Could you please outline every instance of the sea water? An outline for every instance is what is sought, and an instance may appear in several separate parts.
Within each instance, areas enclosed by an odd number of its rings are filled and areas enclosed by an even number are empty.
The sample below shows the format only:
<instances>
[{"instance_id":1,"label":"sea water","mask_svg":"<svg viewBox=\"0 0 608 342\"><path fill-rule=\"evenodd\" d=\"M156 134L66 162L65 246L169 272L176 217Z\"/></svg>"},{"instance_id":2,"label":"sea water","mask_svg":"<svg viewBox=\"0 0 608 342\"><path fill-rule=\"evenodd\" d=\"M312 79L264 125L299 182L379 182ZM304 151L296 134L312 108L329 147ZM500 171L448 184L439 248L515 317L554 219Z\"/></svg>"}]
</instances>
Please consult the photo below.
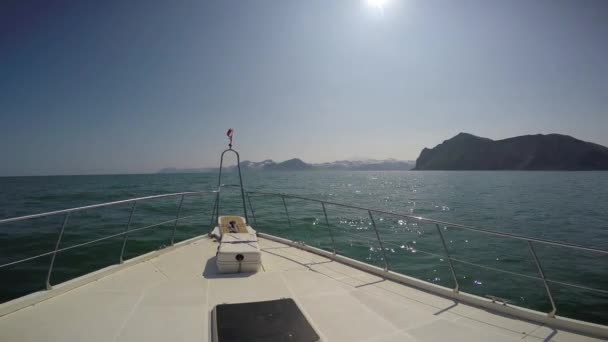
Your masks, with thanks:
<instances>
[{"instance_id":1,"label":"sea water","mask_svg":"<svg viewBox=\"0 0 608 342\"><path fill-rule=\"evenodd\" d=\"M310 171L280 172L250 172L243 175L246 187L249 191L276 192L427 218L530 237L608 249L608 172L502 172L394 171L390 172ZM381 241L377 239L368 211L326 204L327 222L320 203L285 197L286 212L282 197L251 193L248 215L256 230L303 242L369 263L440 285L452 288L458 283L460 291L503 298L516 305L547 312L552 309L528 244L524 241L473 232L441 224L437 225L388 214L372 213ZM210 191L184 198L177 226L172 220L176 218L181 196L139 202L135 208L123 257L127 259L169 245L175 229L174 241L179 241L211 231L211 218L218 179L214 173L170 174L28 177L0 177L0 219L151 195L189 191ZM546 275L560 315L608 324L608 255L534 243L533 245ZM37 219L0 225L0 265L54 250L65 215L56 215ZM133 203L123 204L71 213L59 248L69 247L125 231ZM51 280L53 285L103 267L118 263L124 241L121 236L57 253ZM0 268L0 301L6 301L44 288L51 255ZM225 187L222 191L220 214L242 214L242 204L238 189ZM438 230L443 234L457 279L452 275ZM229 173L221 182L228 185L239 183L235 173ZM597 293L581 287L604 290ZM570 288L562 283L580 286Z\"/></svg>"}]
</instances>

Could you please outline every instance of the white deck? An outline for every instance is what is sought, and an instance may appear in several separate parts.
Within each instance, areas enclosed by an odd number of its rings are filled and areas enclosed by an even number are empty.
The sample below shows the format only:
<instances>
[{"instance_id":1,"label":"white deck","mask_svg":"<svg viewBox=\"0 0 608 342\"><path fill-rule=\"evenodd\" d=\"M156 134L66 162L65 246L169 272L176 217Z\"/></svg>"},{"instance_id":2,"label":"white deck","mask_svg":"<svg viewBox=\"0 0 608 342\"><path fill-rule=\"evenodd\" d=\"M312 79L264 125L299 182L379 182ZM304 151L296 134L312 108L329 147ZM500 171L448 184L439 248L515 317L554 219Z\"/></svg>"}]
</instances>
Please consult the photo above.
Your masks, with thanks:
<instances>
[{"instance_id":1,"label":"white deck","mask_svg":"<svg viewBox=\"0 0 608 342\"><path fill-rule=\"evenodd\" d=\"M215 304L266 300L290 297L296 301L323 341L517 341L600 341L594 339L495 314L386 280L314 254L260 238L264 271L254 274L217 275L214 257L218 243L205 238L125 269L63 294L10 314L0 317L0 341L192 341L209 341L209 314Z\"/></svg>"}]
</instances>

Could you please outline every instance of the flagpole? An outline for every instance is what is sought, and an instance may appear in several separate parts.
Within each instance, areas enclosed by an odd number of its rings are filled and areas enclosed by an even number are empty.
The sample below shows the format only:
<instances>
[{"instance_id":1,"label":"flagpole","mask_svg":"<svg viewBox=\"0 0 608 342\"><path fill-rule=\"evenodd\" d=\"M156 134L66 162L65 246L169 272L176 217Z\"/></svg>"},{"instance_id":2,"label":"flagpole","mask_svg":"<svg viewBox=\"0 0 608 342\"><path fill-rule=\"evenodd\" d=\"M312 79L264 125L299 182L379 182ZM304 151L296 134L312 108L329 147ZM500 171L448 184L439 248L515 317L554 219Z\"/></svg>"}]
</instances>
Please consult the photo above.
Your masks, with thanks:
<instances>
[{"instance_id":1,"label":"flagpole","mask_svg":"<svg viewBox=\"0 0 608 342\"><path fill-rule=\"evenodd\" d=\"M227 132L226 135L228 136L229 140L229 150L232 150L232 143L233 131L234 133L233 129L230 128Z\"/></svg>"}]
</instances>

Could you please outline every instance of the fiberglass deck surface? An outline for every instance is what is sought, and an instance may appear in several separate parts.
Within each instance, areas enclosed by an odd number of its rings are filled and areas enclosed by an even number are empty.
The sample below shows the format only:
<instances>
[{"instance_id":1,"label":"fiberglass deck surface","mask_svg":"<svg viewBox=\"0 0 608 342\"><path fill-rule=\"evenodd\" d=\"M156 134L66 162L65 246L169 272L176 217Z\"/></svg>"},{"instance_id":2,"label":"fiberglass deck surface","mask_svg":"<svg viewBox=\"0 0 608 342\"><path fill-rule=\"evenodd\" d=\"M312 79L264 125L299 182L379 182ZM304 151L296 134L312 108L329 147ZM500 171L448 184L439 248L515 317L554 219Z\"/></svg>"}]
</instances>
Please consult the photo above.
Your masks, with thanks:
<instances>
[{"instance_id":1,"label":"fiberglass deck surface","mask_svg":"<svg viewBox=\"0 0 608 342\"><path fill-rule=\"evenodd\" d=\"M210 311L217 304L293 298L323 341L517 341L600 341L591 338L557 330L538 324L507 317L465 305L366 273L318 255L265 239L260 239L264 270L255 274L220 275L216 273L215 256L217 243L210 239L204 238L144 262L129 267L86 285L10 314L0 317L0 341L198 341L210 341Z\"/></svg>"}]
</instances>

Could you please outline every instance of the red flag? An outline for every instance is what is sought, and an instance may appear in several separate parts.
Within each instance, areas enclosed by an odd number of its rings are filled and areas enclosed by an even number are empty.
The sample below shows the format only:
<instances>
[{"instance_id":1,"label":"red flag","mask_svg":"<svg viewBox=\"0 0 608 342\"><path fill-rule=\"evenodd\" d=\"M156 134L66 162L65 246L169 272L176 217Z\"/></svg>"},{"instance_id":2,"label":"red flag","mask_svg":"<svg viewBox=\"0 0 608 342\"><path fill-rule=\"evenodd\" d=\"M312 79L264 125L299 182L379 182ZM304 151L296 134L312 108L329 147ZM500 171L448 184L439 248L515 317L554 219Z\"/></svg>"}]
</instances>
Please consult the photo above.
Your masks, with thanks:
<instances>
[{"instance_id":1,"label":"red flag","mask_svg":"<svg viewBox=\"0 0 608 342\"><path fill-rule=\"evenodd\" d=\"M226 134L230 141L230 146L232 143L233 131L234 130L230 128L226 133Z\"/></svg>"}]
</instances>

